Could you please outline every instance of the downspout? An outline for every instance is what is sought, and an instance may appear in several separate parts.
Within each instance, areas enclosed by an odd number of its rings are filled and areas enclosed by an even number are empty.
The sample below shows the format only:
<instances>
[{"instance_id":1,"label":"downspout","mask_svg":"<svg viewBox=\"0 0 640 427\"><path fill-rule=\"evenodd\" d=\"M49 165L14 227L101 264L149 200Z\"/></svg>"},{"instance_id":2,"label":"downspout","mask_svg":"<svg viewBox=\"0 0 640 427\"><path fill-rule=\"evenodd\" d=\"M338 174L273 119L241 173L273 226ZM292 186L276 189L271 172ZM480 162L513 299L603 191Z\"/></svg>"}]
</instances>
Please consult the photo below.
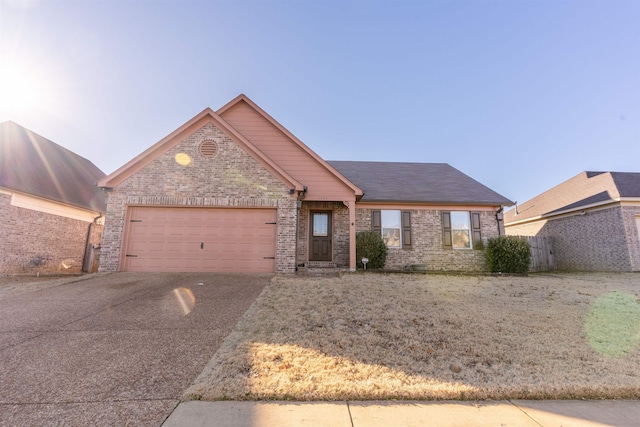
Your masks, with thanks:
<instances>
[{"instance_id":1,"label":"downspout","mask_svg":"<svg viewBox=\"0 0 640 427\"><path fill-rule=\"evenodd\" d=\"M504 207L502 205L496 212L496 218L498 229L498 234L499 236L504 234L503 215L503 211Z\"/></svg>"},{"instance_id":2,"label":"downspout","mask_svg":"<svg viewBox=\"0 0 640 427\"><path fill-rule=\"evenodd\" d=\"M92 228L92 227L100 218L104 216L101 212L100 215L99 215L92 220L94 221L90 223L88 227L87 234L85 242L85 249L84 253L82 266L81 270L82 272L86 272L87 266L89 245Z\"/></svg>"}]
</instances>

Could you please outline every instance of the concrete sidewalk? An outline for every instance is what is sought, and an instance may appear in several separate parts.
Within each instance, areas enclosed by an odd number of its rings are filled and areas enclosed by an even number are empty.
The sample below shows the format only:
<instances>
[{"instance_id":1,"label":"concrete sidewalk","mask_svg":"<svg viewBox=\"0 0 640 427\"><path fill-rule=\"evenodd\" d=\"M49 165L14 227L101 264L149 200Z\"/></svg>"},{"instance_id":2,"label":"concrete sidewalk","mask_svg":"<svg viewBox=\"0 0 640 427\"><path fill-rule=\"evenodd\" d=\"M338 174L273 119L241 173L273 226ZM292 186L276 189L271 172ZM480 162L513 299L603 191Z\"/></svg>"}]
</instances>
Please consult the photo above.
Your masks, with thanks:
<instances>
[{"instance_id":1,"label":"concrete sidewalk","mask_svg":"<svg viewBox=\"0 0 640 427\"><path fill-rule=\"evenodd\" d=\"M411 427L436 426L440 427L467 426L490 426L507 427L511 426L554 427L600 427L604 426L629 427L640 425L640 401L533 401L515 400L511 401L492 401L470 402L447 401L443 402L427 401L313 402L237 402L233 401L215 402L191 401L180 404L166 421L162 427L202 426L231 427L296 427L300 426L321 427L383 427L396 426Z\"/></svg>"}]
</instances>

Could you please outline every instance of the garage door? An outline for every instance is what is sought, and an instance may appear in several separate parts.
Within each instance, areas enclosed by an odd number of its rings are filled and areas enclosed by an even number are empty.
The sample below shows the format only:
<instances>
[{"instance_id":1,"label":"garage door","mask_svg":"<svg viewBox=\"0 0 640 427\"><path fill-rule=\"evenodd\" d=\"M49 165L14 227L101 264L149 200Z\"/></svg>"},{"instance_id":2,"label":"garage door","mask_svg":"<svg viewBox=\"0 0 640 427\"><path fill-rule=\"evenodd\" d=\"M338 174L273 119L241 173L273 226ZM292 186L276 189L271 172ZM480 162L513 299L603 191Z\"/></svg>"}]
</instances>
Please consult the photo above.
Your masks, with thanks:
<instances>
[{"instance_id":1,"label":"garage door","mask_svg":"<svg viewBox=\"0 0 640 427\"><path fill-rule=\"evenodd\" d=\"M200 208L136 207L131 207L125 242L124 271L188 272L275 272L276 234L276 222L277 214L276 209Z\"/></svg>"}]
</instances>

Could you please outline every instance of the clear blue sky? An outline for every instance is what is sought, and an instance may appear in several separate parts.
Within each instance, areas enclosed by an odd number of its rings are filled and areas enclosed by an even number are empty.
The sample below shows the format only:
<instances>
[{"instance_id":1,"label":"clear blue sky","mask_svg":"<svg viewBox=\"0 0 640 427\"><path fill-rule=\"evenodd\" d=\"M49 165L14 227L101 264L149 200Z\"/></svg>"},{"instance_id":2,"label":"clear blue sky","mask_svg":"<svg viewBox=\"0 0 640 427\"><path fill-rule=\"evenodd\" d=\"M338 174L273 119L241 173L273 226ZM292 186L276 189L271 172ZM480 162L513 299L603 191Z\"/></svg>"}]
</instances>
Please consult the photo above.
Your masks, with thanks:
<instances>
[{"instance_id":1,"label":"clear blue sky","mask_svg":"<svg viewBox=\"0 0 640 427\"><path fill-rule=\"evenodd\" d=\"M640 0L362 1L55 1L0 0L0 68L14 66L38 88L30 103L15 108L0 99L0 121L12 120L85 157L109 174L207 107L218 109L241 92L247 95L322 157L329 160L368 160L448 163L509 198L520 203L584 170L640 171Z\"/></svg>"}]
</instances>

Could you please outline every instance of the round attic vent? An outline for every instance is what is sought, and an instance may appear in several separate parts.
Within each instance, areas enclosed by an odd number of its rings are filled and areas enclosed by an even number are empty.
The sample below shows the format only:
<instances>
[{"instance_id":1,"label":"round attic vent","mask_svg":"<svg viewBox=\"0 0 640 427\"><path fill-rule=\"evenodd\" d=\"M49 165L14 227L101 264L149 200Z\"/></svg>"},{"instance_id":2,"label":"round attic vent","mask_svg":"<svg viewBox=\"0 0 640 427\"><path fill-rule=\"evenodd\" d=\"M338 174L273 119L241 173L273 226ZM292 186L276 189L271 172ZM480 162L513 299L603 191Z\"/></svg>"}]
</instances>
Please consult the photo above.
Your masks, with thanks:
<instances>
[{"instance_id":1,"label":"round attic vent","mask_svg":"<svg viewBox=\"0 0 640 427\"><path fill-rule=\"evenodd\" d=\"M211 157L215 156L218 150L218 147L215 141L211 140L206 140L201 143L199 149L200 153L205 157Z\"/></svg>"}]
</instances>

